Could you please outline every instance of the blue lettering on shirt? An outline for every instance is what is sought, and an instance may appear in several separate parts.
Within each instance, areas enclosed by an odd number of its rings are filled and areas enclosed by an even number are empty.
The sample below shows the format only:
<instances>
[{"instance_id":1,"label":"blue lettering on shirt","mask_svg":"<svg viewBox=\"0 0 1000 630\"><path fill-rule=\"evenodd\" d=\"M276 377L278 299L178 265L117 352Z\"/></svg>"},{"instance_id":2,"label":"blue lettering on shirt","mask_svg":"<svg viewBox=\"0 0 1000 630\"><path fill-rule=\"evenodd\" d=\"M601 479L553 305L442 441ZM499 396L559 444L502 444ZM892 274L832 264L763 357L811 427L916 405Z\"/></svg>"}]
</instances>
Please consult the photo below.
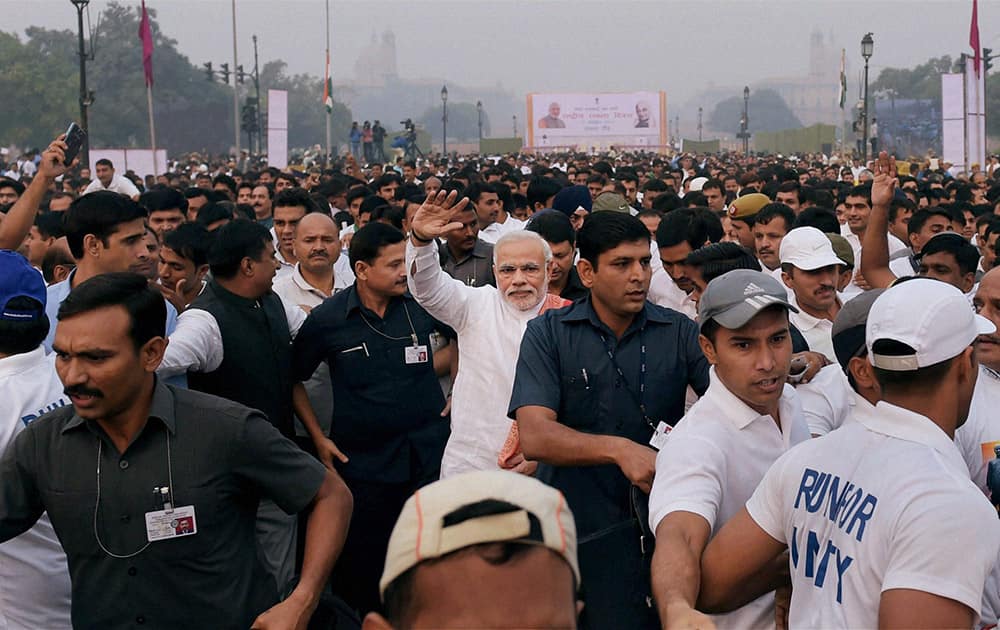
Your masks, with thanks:
<instances>
[{"instance_id":1,"label":"blue lettering on shirt","mask_svg":"<svg viewBox=\"0 0 1000 630\"><path fill-rule=\"evenodd\" d=\"M63 406L70 404L68 400L64 398L60 398L38 410L33 414L22 415L21 420L25 426L29 425L32 422L42 416Z\"/></svg>"},{"instance_id":2,"label":"blue lettering on shirt","mask_svg":"<svg viewBox=\"0 0 1000 630\"><path fill-rule=\"evenodd\" d=\"M850 534L856 530L855 536L857 541L861 542L867 523L873 515L878 501L877 497L865 492L850 481L844 482L836 475L807 468L803 472L793 508L798 509L802 506L810 513L822 512L845 533Z\"/></svg>"},{"instance_id":3,"label":"blue lettering on shirt","mask_svg":"<svg viewBox=\"0 0 1000 630\"><path fill-rule=\"evenodd\" d=\"M873 516L879 499L853 483L831 473L806 468L803 472L793 506L796 510L804 508L807 513L822 515L843 532L861 542L868 523ZM828 570L832 567L836 569L837 579L836 602L842 604L844 576L854 560L828 538L822 539L816 531L793 528L790 544L790 553L793 569L798 570L801 562L804 577L812 580L815 588L823 588L827 581Z\"/></svg>"}]
</instances>

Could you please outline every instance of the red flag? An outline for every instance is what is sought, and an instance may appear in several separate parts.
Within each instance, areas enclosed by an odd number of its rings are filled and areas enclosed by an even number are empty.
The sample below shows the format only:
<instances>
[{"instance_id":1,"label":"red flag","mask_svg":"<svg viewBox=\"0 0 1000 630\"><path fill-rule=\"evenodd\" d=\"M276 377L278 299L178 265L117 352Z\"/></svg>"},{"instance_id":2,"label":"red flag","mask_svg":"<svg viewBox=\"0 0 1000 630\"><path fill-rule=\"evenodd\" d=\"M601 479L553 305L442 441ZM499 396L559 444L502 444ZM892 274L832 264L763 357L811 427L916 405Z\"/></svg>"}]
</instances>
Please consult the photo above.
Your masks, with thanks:
<instances>
[{"instance_id":1,"label":"red flag","mask_svg":"<svg viewBox=\"0 0 1000 630\"><path fill-rule=\"evenodd\" d=\"M978 20L977 0L973 0L973 4L969 43L974 52L973 56L973 60L976 77L979 78L982 58L982 50L980 44L980 40Z\"/></svg>"},{"instance_id":2,"label":"red flag","mask_svg":"<svg viewBox=\"0 0 1000 630\"><path fill-rule=\"evenodd\" d=\"M153 84L152 60L153 46L153 42L151 29L149 19L144 0L142 1L142 14L141 21L138 33L138 37L142 40L142 49L143 65L146 85L150 88Z\"/></svg>"}]
</instances>

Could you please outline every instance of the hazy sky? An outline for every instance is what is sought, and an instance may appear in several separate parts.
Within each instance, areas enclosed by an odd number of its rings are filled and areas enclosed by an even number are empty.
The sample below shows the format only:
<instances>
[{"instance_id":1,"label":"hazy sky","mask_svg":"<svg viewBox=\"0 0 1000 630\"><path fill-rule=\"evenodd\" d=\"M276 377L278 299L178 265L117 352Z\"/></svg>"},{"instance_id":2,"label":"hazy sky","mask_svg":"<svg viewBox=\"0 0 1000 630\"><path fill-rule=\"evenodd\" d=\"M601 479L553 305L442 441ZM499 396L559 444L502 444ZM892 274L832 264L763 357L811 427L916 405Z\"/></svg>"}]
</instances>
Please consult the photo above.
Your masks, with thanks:
<instances>
[{"instance_id":1,"label":"hazy sky","mask_svg":"<svg viewBox=\"0 0 1000 630\"><path fill-rule=\"evenodd\" d=\"M866 31L874 32L873 80L882 66L912 66L930 57L967 52L972 0L884 0L867 2L813 0L645 1L619 0L466 0L455 2L429 0L363 1L330 0L331 55L335 81L352 77L355 59L372 34L388 28L396 33L399 75L406 78L439 77L472 87L500 84L518 94L533 91L592 91L665 90L673 104L681 104L706 86L751 84L761 78L802 75L808 67L809 33L816 28L833 35L836 48L845 48L855 71L861 67L860 40ZM236 0L240 63L252 63L251 34L259 35L261 62L281 57L293 72L323 73L325 40L323 0ZM159 26L194 63L232 61L231 1L227 0L147 0L148 7L157 9ZM75 29L76 15L70 0L0 0L1 30L21 32L30 25ZM982 44L1000 49L1000 0L979 0L979 20ZM106 0L92 0L91 16L107 5Z\"/></svg>"}]
</instances>

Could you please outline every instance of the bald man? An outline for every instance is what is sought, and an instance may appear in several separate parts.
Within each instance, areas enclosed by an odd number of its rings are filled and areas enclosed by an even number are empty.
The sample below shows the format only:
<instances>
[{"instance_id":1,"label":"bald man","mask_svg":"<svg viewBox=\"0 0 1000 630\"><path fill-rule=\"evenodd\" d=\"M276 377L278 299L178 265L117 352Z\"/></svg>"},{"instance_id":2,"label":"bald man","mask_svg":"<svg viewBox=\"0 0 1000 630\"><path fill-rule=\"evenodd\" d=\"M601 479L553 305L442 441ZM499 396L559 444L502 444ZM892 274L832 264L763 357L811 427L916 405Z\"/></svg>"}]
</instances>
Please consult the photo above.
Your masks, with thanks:
<instances>
[{"instance_id":1,"label":"bald man","mask_svg":"<svg viewBox=\"0 0 1000 630\"><path fill-rule=\"evenodd\" d=\"M350 286L354 281L354 276L342 253L339 227L328 215L321 213L308 213L299 221L293 237L292 250L297 260L293 272L275 280L273 288L287 303L297 304L307 312L334 293Z\"/></svg>"}]
</instances>

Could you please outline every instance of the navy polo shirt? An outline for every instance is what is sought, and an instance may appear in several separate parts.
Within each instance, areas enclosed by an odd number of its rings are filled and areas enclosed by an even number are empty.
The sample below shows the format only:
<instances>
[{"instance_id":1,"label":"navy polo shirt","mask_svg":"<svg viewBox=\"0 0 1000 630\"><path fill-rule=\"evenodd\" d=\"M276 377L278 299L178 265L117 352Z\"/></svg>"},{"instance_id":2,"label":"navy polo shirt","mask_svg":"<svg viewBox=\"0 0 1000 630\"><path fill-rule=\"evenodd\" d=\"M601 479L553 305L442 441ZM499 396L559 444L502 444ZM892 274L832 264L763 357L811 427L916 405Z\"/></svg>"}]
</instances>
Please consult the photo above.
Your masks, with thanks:
<instances>
[{"instance_id":1,"label":"navy polo shirt","mask_svg":"<svg viewBox=\"0 0 1000 630\"><path fill-rule=\"evenodd\" d=\"M391 299L383 318L362 305L354 285L329 298L312 310L295 338L293 346L293 377L300 382L308 380L321 362L326 361L330 368L334 408L329 436L351 461L337 466L345 477L392 483L400 483L423 477L439 465L450 430L448 419L440 416L446 402L433 367L431 333L455 335L449 328L432 317L408 294ZM412 347L411 322L419 344L427 347L427 361L418 363L406 363L406 348Z\"/></svg>"},{"instance_id":2,"label":"navy polo shirt","mask_svg":"<svg viewBox=\"0 0 1000 630\"><path fill-rule=\"evenodd\" d=\"M530 321L523 336L508 415L514 419L517 408L537 405L556 411L558 422L580 432L625 437L646 446L653 433L626 386L639 396L641 348L645 344L645 393L642 400L650 419L675 424L683 415L688 384L701 396L709 385L708 364L698 344L699 326L682 314L647 302L620 340L598 317L587 297L566 308L548 312ZM580 538L630 519L629 481L616 465L562 467L540 464L537 477L563 492L575 516ZM622 381L606 350L610 348L628 383Z\"/></svg>"}]
</instances>

